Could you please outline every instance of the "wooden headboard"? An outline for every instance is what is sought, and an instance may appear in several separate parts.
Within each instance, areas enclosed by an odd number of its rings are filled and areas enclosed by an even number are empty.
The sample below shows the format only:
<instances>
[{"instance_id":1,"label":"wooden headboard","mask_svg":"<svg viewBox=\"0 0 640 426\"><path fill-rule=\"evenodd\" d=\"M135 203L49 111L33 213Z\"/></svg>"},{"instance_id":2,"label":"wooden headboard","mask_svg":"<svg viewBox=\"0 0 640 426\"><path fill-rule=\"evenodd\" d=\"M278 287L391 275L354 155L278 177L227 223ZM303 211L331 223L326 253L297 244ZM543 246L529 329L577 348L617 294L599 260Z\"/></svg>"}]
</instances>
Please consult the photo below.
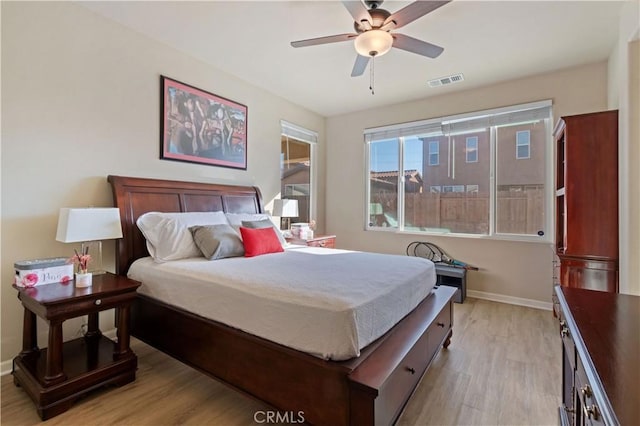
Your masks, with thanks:
<instances>
[{"instance_id":1,"label":"wooden headboard","mask_svg":"<svg viewBox=\"0 0 640 426\"><path fill-rule=\"evenodd\" d=\"M261 194L257 187L224 185L118 176L109 175L108 180L112 186L114 203L120 210L123 238L116 243L116 272L121 275L126 275L129 267L135 260L149 255L146 246L144 237L136 225L136 220L143 214L151 211L164 212L187 212L220 211L232 213L264 213Z\"/></svg>"}]
</instances>

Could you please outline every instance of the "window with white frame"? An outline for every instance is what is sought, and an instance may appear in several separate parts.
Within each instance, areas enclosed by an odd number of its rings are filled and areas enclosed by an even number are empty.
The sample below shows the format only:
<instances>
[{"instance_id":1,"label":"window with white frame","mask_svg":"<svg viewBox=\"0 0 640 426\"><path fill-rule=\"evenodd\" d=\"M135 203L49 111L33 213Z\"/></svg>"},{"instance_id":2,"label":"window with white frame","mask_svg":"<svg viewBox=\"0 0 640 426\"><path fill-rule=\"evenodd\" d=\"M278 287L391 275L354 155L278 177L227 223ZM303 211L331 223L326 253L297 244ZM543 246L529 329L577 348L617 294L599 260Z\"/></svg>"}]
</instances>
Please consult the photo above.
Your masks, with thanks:
<instances>
[{"instance_id":1,"label":"window with white frame","mask_svg":"<svg viewBox=\"0 0 640 426\"><path fill-rule=\"evenodd\" d=\"M429 165L432 166L439 165L439 141L429 141L428 144L429 161Z\"/></svg>"},{"instance_id":2,"label":"window with white frame","mask_svg":"<svg viewBox=\"0 0 640 426\"><path fill-rule=\"evenodd\" d=\"M441 234L470 234L501 238L508 235L526 239L551 238L546 231L551 224L551 176L547 171L551 161L551 101L542 101L528 104L369 129L364 131L367 154L367 206L376 205L376 222L367 214L367 229L374 230L383 228L409 232L437 232ZM517 162L525 150L524 146L531 161L524 163ZM525 192L513 192L515 186L529 189ZM520 142L515 148L522 151L514 155L514 140Z\"/></svg>"},{"instance_id":3,"label":"window with white frame","mask_svg":"<svg viewBox=\"0 0 640 426\"><path fill-rule=\"evenodd\" d=\"M531 135L530 134L530 130L525 130L516 132L516 159L530 159L530 139Z\"/></svg>"},{"instance_id":4,"label":"window with white frame","mask_svg":"<svg viewBox=\"0 0 640 426\"><path fill-rule=\"evenodd\" d=\"M473 163L478 162L478 139L477 135L472 137L466 137L466 163Z\"/></svg>"},{"instance_id":5,"label":"window with white frame","mask_svg":"<svg viewBox=\"0 0 640 426\"><path fill-rule=\"evenodd\" d=\"M298 200L298 217L293 221L308 222L313 218L312 210L314 201L312 190L312 179L315 159L314 152L318 137L316 132L301 127L283 120L281 124L281 151L280 158L281 180L281 198L294 199Z\"/></svg>"}]
</instances>

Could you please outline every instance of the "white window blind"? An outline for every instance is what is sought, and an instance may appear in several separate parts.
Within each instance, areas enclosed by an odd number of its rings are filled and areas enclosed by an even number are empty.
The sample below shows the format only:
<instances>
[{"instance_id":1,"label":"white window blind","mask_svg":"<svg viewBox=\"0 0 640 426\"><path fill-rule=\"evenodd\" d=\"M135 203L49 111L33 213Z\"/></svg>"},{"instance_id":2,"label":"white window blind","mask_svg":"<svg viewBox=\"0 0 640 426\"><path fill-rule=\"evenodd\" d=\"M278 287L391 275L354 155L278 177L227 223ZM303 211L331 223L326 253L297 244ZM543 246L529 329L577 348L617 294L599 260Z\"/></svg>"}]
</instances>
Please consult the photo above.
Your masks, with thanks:
<instances>
[{"instance_id":1,"label":"white window blind","mask_svg":"<svg viewBox=\"0 0 640 426\"><path fill-rule=\"evenodd\" d=\"M462 134L494 126L506 126L542 120L550 117L552 104L550 100L546 100L532 103L489 110L430 119L367 129L364 132L366 142L391 139L410 136L421 137Z\"/></svg>"},{"instance_id":2,"label":"white window blind","mask_svg":"<svg viewBox=\"0 0 640 426\"><path fill-rule=\"evenodd\" d=\"M281 119L281 134L290 138L309 143L314 143L314 144L318 142L318 133L314 131L310 130L304 128L288 122Z\"/></svg>"}]
</instances>

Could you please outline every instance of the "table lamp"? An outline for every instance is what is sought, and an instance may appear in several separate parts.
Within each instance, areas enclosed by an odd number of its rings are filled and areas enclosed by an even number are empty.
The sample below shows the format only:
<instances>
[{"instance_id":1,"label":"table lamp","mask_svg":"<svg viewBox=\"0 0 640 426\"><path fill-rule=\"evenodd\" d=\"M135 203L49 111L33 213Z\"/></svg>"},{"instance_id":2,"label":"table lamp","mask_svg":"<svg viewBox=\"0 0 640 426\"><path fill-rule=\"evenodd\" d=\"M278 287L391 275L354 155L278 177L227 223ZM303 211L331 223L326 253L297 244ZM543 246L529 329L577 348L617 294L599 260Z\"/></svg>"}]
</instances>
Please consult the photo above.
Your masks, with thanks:
<instances>
[{"instance_id":1,"label":"table lamp","mask_svg":"<svg viewBox=\"0 0 640 426\"><path fill-rule=\"evenodd\" d=\"M273 207L273 216L284 218L286 222L286 230L290 230L290 218L299 216L298 207L298 200L292 199L275 199Z\"/></svg>"},{"instance_id":2,"label":"table lamp","mask_svg":"<svg viewBox=\"0 0 640 426\"><path fill-rule=\"evenodd\" d=\"M92 258L89 264L92 267L88 270L94 274L101 274L105 272L102 266L102 240L122 238L122 231L119 210L118 208L60 208L56 239L55 240L66 243L82 242L81 253L85 253L85 250L89 250L88 253Z\"/></svg>"}]
</instances>

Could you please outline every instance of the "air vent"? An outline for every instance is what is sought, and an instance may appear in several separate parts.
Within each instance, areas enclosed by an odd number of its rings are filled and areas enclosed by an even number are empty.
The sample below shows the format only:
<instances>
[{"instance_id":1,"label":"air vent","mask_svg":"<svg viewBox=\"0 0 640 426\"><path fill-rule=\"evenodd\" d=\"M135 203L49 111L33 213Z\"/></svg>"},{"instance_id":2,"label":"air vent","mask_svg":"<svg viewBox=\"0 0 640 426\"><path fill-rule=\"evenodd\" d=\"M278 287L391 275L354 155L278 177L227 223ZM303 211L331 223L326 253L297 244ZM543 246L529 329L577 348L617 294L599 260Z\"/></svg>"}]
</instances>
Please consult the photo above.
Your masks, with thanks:
<instances>
[{"instance_id":1,"label":"air vent","mask_svg":"<svg viewBox=\"0 0 640 426\"><path fill-rule=\"evenodd\" d=\"M428 81L428 85L431 87L437 87L454 83L460 82L464 80L463 73L458 73L460 74L456 74L448 76L435 79Z\"/></svg>"}]
</instances>

